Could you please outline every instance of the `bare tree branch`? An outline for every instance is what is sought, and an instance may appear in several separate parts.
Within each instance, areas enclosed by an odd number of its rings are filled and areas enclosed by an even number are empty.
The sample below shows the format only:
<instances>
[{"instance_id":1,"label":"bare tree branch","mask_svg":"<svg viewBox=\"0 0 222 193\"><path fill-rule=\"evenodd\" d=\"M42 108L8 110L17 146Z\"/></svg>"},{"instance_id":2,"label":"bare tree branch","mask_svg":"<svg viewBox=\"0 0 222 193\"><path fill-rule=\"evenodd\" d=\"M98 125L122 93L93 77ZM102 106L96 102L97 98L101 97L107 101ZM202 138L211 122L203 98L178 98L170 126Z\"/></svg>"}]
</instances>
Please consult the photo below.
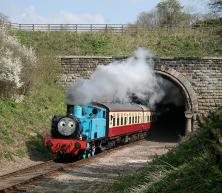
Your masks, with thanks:
<instances>
[{"instance_id":1,"label":"bare tree branch","mask_svg":"<svg viewBox=\"0 0 222 193\"><path fill-rule=\"evenodd\" d=\"M222 0L210 0L210 3L209 4L212 9L216 12L222 12Z\"/></svg>"}]
</instances>

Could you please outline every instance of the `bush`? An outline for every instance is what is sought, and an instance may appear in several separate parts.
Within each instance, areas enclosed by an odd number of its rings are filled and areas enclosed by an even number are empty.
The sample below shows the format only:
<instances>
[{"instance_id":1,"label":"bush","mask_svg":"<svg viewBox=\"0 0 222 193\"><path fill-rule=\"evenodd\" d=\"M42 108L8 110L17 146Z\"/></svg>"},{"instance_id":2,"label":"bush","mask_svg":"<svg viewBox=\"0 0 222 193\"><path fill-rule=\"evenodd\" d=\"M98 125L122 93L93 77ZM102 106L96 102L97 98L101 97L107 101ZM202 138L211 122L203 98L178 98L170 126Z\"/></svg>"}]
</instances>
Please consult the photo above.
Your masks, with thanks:
<instances>
[{"instance_id":1,"label":"bush","mask_svg":"<svg viewBox=\"0 0 222 193\"><path fill-rule=\"evenodd\" d=\"M35 49L36 53L36 56L32 48L26 48L33 45L30 45L23 46L22 40L18 41L13 37L7 34L8 32L1 30L0 33L0 87L1 91L0 96L0 159L13 160L14 156L23 157L28 155L31 159L36 160L36 156L40 159L50 158L46 155L46 151L42 141L46 133L50 131L50 123L53 115L64 111L64 90L56 84L59 77L59 64L55 56L46 49ZM25 34L23 38L27 37Z\"/></svg>"},{"instance_id":2,"label":"bush","mask_svg":"<svg viewBox=\"0 0 222 193\"><path fill-rule=\"evenodd\" d=\"M9 35L2 29L0 31L0 84L1 92L0 97L3 98L13 98L18 94L25 94L30 86L32 82L32 78L34 70L36 66L36 62L37 60L35 54L31 48L28 48L22 45L13 37Z\"/></svg>"}]
</instances>

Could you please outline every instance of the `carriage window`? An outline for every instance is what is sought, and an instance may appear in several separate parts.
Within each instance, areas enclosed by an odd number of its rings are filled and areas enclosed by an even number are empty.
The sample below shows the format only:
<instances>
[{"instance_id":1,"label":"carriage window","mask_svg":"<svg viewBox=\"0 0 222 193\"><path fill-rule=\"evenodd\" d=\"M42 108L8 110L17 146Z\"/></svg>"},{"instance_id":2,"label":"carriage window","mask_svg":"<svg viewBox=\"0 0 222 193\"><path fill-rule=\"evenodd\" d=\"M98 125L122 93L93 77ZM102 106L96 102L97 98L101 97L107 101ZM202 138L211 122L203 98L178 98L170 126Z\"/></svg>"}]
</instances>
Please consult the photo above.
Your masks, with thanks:
<instances>
[{"instance_id":1,"label":"carriage window","mask_svg":"<svg viewBox=\"0 0 222 193\"><path fill-rule=\"evenodd\" d=\"M117 126L119 126L119 116L117 119Z\"/></svg>"},{"instance_id":2,"label":"carriage window","mask_svg":"<svg viewBox=\"0 0 222 193\"><path fill-rule=\"evenodd\" d=\"M115 118L113 118L113 126L115 126Z\"/></svg>"},{"instance_id":3,"label":"carriage window","mask_svg":"<svg viewBox=\"0 0 222 193\"><path fill-rule=\"evenodd\" d=\"M124 122L125 126L127 123L127 117L125 117Z\"/></svg>"},{"instance_id":4,"label":"carriage window","mask_svg":"<svg viewBox=\"0 0 222 193\"><path fill-rule=\"evenodd\" d=\"M137 115L135 118L135 123L137 123Z\"/></svg>"},{"instance_id":5,"label":"carriage window","mask_svg":"<svg viewBox=\"0 0 222 193\"><path fill-rule=\"evenodd\" d=\"M131 117L129 117L129 124L131 124Z\"/></svg>"},{"instance_id":6,"label":"carriage window","mask_svg":"<svg viewBox=\"0 0 222 193\"><path fill-rule=\"evenodd\" d=\"M152 116L150 116L150 123L152 120Z\"/></svg>"},{"instance_id":7,"label":"carriage window","mask_svg":"<svg viewBox=\"0 0 222 193\"><path fill-rule=\"evenodd\" d=\"M132 117L132 123L134 123L134 117Z\"/></svg>"},{"instance_id":8,"label":"carriage window","mask_svg":"<svg viewBox=\"0 0 222 193\"><path fill-rule=\"evenodd\" d=\"M105 113L105 111L103 111L103 118L106 118Z\"/></svg>"},{"instance_id":9,"label":"carriage window","mask_svg":"<svg viewBox=\"0 0 222 193\"><path fill-rule=\"evenodd\" d=\"M138 116L138 123L140 123L140 116Z\"/></svg>"},{"instance_id":10,"label":"carriage window","mask_svg":"<svg viewBox=\"0 0 222 193\"><path fill-rule=\"evenodd\" d=\"M123 117L121 117L121 125L123 125Z\"/></svg>"}]
</instances>

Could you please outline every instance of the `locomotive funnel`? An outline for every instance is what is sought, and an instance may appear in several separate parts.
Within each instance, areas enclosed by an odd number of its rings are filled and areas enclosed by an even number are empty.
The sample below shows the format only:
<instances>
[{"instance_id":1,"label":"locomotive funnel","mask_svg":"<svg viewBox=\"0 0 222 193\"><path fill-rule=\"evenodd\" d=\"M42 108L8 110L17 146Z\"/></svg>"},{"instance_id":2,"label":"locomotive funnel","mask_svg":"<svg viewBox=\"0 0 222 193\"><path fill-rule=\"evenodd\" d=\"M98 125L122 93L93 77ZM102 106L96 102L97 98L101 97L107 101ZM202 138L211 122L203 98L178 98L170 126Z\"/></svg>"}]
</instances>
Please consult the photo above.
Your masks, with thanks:
<instances>
[{"instance_id":1,"label":"locomotive funnel","mask_svg":"<svg viewBox=\"0 0 222 193\"><path fill-rule=\"evenodd\" d=\"M67 105L67 116L72 116L74 112L74 105Z\"/></svg>"}]
</instances>

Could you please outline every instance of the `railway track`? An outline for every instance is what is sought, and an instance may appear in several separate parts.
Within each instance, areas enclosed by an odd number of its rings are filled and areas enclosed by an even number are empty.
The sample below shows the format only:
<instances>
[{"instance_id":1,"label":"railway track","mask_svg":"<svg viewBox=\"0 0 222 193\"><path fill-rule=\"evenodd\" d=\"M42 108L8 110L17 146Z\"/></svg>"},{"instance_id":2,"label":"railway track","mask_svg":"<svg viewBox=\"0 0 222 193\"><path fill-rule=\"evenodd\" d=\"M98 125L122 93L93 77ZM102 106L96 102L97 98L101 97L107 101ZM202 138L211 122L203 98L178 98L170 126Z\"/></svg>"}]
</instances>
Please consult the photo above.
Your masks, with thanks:
<instances>
[{"instance_id":1,"label":"railway track","mask_svg":"<svg viewBox=\"0 0 222 193\"><path fill-rule=\"evenodd\" d=\"M16 187L25 183L33 181L33 180L38 179L45 175L50 173L50 172L62 170L62 164L56 163L51 160L49 161L39 164L26 168L10 173L0 176L0 192L6 192L9 190L11 190Z\"/></svg>"},{"instance_id":2,"label":"railway track","mask_svg":"<svg viewBox=\"0 0 222 193\"><path fill-rule=\"evenodd\" d=\"M31 182L44 177L49 176L58 172L67 170L71 168L74 168L82 166L88 163L97 158L101 158L112 152L134 145L141 142L142 141L144 141L144 139L138 141L127 144L120 146L117 147L113 149L107 150L101 153L89 158L80 160L72 163L57 163L51 160L40 164L36 165L20 170L7 174L0 176L0 192L6 193L11 192L16 189L20 187L19 186L31 183Z\"/></svg>"}]
</instances>

